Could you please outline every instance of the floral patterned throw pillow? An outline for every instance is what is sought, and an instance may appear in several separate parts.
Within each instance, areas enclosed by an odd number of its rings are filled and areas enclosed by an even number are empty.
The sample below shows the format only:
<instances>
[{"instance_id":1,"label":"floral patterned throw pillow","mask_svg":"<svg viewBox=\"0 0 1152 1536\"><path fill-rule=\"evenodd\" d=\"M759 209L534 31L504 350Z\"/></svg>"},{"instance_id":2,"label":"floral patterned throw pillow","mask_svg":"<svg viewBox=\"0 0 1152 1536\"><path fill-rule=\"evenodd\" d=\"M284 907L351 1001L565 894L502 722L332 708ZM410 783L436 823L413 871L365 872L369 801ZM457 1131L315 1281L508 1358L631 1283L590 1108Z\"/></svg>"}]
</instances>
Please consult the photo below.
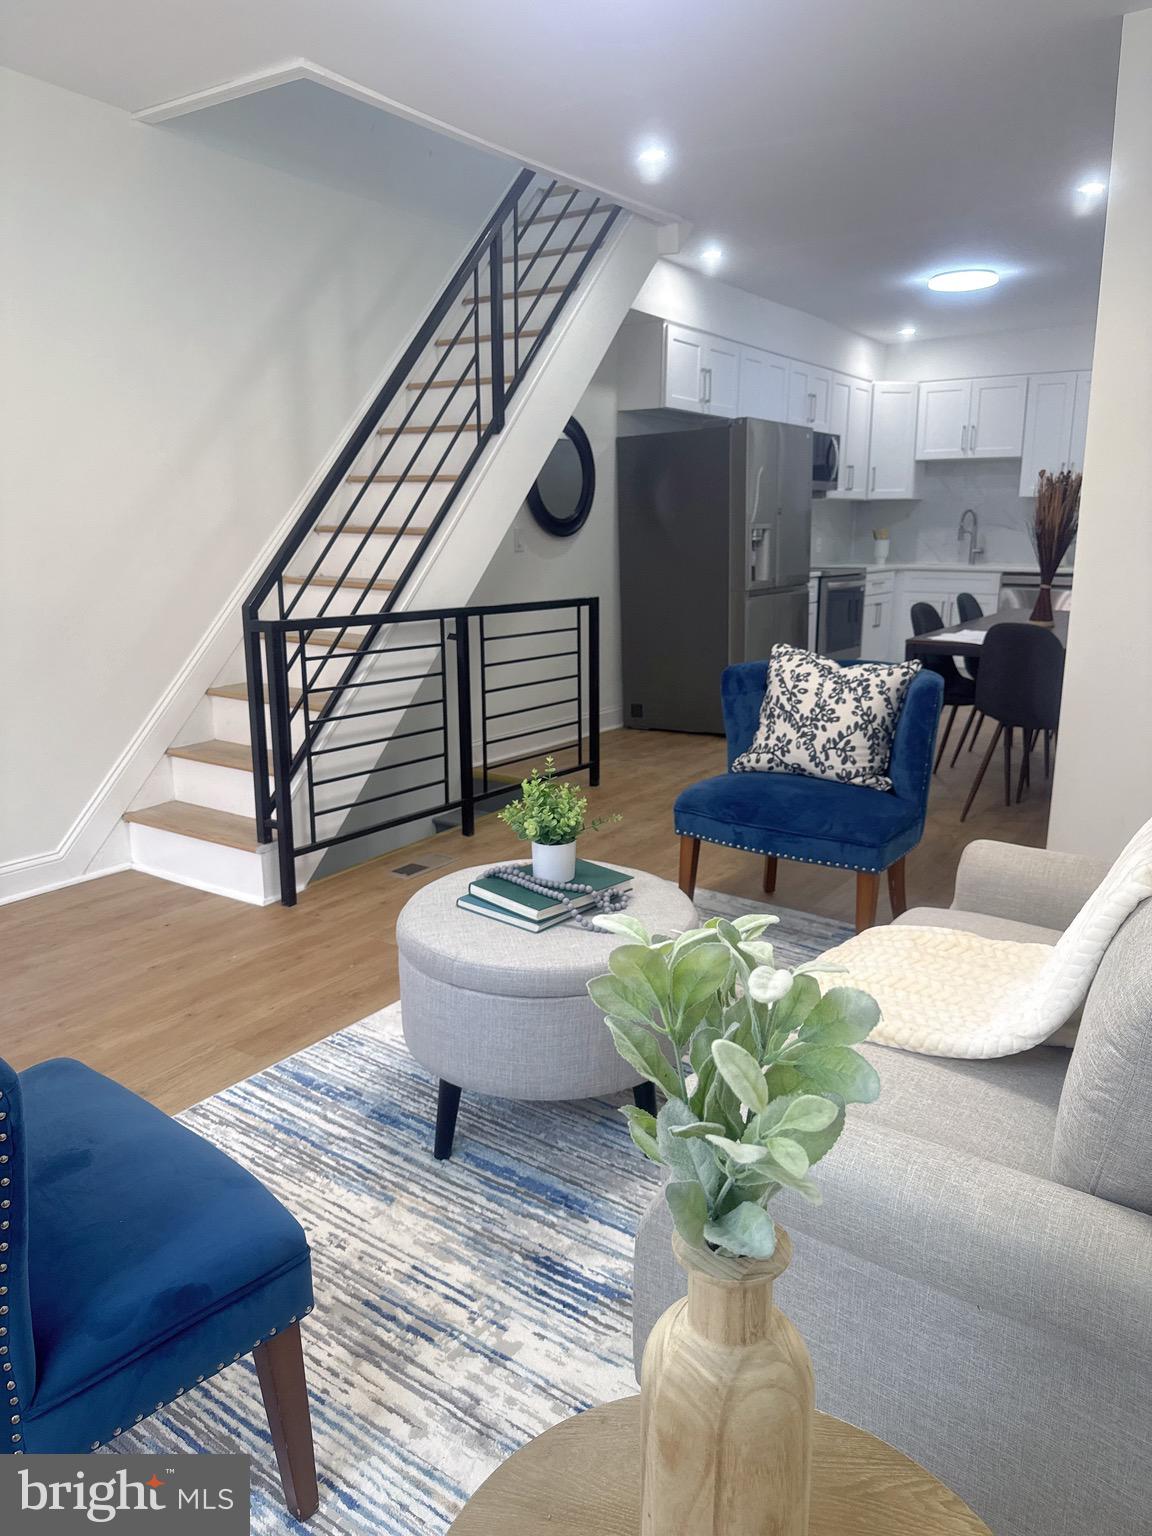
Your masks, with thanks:
<instances>
[{"instance_id":1,"label":"floral patterned throw pillow","mask_svg":"<svg viewBox=\"0 0 1152 1536\"><path fill-rule=\"evenodd\" d=\"M887 775L894 732L905 694L921 662L840 664L823 656L779 643L772 649L757 733L750 747L732 762L733 772L785 772L889 791L893 785Z\"/></svg>"}]
</instances>

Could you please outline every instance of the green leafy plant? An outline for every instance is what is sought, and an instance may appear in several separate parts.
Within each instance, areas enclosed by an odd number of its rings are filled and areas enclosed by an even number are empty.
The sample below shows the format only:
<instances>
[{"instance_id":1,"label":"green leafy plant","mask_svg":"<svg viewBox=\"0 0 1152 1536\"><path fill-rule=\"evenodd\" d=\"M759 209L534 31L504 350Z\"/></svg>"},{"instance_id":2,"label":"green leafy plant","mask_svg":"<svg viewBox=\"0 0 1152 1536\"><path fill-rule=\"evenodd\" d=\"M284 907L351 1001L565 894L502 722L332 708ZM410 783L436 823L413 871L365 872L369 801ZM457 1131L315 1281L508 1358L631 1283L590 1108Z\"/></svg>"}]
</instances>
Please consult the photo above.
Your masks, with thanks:
<instances>
[{"instance_id":1,"label":"green leafy plant","mask_svg":"<svg viewBox=\"0 0 1152 1536\"><path fill-rule=\"evenodd\" d=\"M550 846L571 843L582 833L622 819L619 813L586 821L587 798L576 784L557 779L554 758L550 755L545 758L544 773L535 768L521 784L522 796L499 811L499 818L522 840Z\"/></svg>"},{"instance_id":2,"label":"green leafy plant","mask_svg":"<svg viewBox=\"0 0 1152 1536\"><path fill-rule=\"evenodd\" d=\"M784 1188L818 1204L821 1194L810 1171L842 1134L847 1103L874 1101L881 1087L875 1068L855 1048L879 1022L879 1006L864 991L840 987L823 993L811 973L776 968L772 946L761 937L776 918L765 914L713 920L673 937L653 937L633 916L614 914L595 918L596 925L633 940L612 950L608 972L587 984L590 996L604 1014L619 1054L666 1097L656 1117L631 1105L624 1109L633 1141L647 1157L670 1170L665 1194L678 1232L687 1244L736 1257L765 1258L773 1253L777 1234L766 1204Z\"/></svg>"}]
</instances>

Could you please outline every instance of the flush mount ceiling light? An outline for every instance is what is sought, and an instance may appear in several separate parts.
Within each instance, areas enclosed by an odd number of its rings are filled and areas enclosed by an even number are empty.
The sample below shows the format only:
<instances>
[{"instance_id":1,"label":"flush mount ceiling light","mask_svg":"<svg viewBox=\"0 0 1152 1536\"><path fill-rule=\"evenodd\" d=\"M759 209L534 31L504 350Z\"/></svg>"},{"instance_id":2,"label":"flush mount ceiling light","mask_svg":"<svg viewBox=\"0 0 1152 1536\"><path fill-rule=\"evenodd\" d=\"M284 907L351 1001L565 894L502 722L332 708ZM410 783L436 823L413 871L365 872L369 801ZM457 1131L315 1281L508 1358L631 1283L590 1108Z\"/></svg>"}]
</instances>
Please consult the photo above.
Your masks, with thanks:
<instances>
[{"instance_id":1,"label":"flush mount ceiling light","mask_svg":"<svg viewBox=\"0 0 1152 1536\"><path fill-rule=\"evenodd\" d=\"M715 271L724 260L724 250L720 245L713 243L702 248L699 254L699 259L702 265L709 271Z\"/></svg>"},{"instance_id":2,"label":"flush mount ceiling light","mask_svg":"<svg viewBox=\"0 0 1152 1536\"><path fill-rule=\"evenodd\" d=\"M959 269L935 274L927 280L927 287L935 292L956 293L965 293L993 287L1000 281L999 274L991 269Z\"/></svg>"},{"instance_id":3,"label":"flush mount ceiling light","mask_svg":"<svg viewBox=\"0 0 1152 1536\"><path fill-rule=\"evenodd\" d=\"M901 328L898 333L901 338L908 339L914 338L917 328L913 325L908 325Z\"/></svg>"},{"instance_id":4,"label":"flush mount ceiling light","mask_svg":"<svg viewBox=\"0 0 1152 1536\"><path fill-rule=\"evenodd\" d=\"M1098 179L1090 179L1077 186L1076 192L1087 198L1097 198L1102 196L1107 192L1108 184L1106 180Z\"/></svg>"}]
</instances>

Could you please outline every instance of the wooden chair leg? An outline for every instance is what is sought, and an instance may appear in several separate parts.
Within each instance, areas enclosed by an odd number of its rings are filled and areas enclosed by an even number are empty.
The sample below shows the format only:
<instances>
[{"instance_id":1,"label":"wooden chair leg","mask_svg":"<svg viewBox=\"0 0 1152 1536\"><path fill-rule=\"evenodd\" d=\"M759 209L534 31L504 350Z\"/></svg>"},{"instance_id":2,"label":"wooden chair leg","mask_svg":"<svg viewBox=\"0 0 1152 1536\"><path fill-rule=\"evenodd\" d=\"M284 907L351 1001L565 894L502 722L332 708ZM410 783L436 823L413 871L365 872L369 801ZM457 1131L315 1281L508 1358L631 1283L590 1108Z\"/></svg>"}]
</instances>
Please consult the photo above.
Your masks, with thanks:
<instances>
[{"instance_id":1,"label":"wooden chair leg","mask_svg":"<svg viewBox=\"0 0 1152 1536\"><path fill-rule=\"evenodd\" d=\"M954 767L963 749L968 736L977 716L977 712L973 707L969 711L956 746L950 760L950 767Z\"/></svg>"},{"instance_id":2,"label":"wooden chair leg","mask_svg":"<svg viewBox=\"0 0 1152 1536\"><path fill-rule=\"evenodd\" d=\"M1043 732L1044 738L1043 748L1044 756L1044 773L1046 781L1051 775L1051 743L1052 733L1048 729Z\"/></svg>"},{"instance_id":3,"label":"wooden chair leg","mask_svg":"<svg viewBox=\"0 0 1152 1536\"><path fill-rule=\"evenodd\" d=\"M441 1078L438 1087L437 1114L434 1137L434 1157L438 1160L448 1160L451 1156L461 1094L461 1088Z\"/></svg>"},{"instance_id":4,"label":"wooden chair leg","mask_svg":"<svg viewBox=\"0 0 1152 1536\"><path fill-rule=\"evenodd\" d=\"M902 915L907 909L905 882L905 859L903 857L887 868L887 879L891 910L894 917Z\"/></svg>"},{"instance_id":5,"label":"wooden chair leg","mask_svg":"<svg viewBox=\"0 0 1152 1536\"><path fill-rule=\"evenodd\" d=\"M1004 729L1003 725L997 724L991 740L983 758L967 798L960 817L961 823L965 820L968 814Z\"/></svg>"},{"instance_id":6,"label":"wooden chair leg","mask_svg":"<svg viewBox=\"0 0 1152 1536\"><path fill-rule=\"evenodd\" d=\"M1022 730L1022 758L1017 786L1016 801L1018 805L1021 801L1025 788L1030 788L1030 758L1036 742L1037 732L1033 731Z\"/></svg>"},{"instance_id":7,"label":"wooden chair leg","mask_svg":"<svg viewBox=\"0 0 1152 1536\"><path fill-rule=\"evenodd\" d=\"M987 716L975 709L976 722L971 737L968 743L968 751L971 752L975 746L984 722Z\"/></svg>"},{"instance_id":8,"label":"wooden chair leg","mask_svg":"<svg viewBox=\"0 0 1152 1536\"><path fill-rule=\"evenodd\" d=\"M679 868L679 889L691 899L694 895L696 886L700 848L700 838L683 835L680 839Z\"/></svg>"},{"instance_id":9,"label":"wooden chair leg","mask_svg":"<svg viewBox=\"0 0 1152 1536\"><path fill-rule=\"evenodd\" d=\"M655 1116L657 1112L657 1105L655 1085L651 1082L643 1082L632 1089L634 1102L637 1107Z\"/></svg>"},{"instance_id":10,"label":"wooden chair leg","mask_svg":"<svg viewBox=\"0 0 1152 1536\"><path fill-rule=\"evenodd\" d=\"M856 886L856 907L855 922L856 932L861 932L875 924L879 898L880 878L878 873L858 872Z\"/></svg>"},{"instance_id":11,"label":"wooden chair leg","mask_svg":"<svg viewBox=\"0 0 1152 1536\"><path fill-rule=\"evenodd\" d=\"M769 855L765 856L762 883L762 889L765 894L771 894L775 892L777 879L778 860L776 856Z\"/></svg>"},{"instance_id":12,"label":"wooden chair leg","mask_svg":"<svg viewBox=\"0 0 1152 1536\"><path fill-rule=\"evenodd\" d=\"M1011 789L1012 777L1012 753L1013 727L1005 726L1003 735L1004 804L1009 807L1012 802L1012 793Z\"/></svg>"},{"instance_id":13,"label":"wooden chair leg","mask_svg":"<svg viewBox=\"0 0 1152 1536\"><path fill-rule=\"evenodd\" d=\"M951 708L939 745L933 765L933 773L938 771L946 746L948 739L956 718L959 706L955 703Z\"/></svg>"},{"instance_id":14,"label":"wooden chair leg","mask_svg":"<svg viewBox=\"0 0 1152 1536\"><path fill-rule=\"evenodd\" d=\"M306 1521L318 1510L319 1500L312 1430L299 1324L294 1324L255 1348L254 1358L288 1510L297 1520Z\"/></svg>"}]
</instances>

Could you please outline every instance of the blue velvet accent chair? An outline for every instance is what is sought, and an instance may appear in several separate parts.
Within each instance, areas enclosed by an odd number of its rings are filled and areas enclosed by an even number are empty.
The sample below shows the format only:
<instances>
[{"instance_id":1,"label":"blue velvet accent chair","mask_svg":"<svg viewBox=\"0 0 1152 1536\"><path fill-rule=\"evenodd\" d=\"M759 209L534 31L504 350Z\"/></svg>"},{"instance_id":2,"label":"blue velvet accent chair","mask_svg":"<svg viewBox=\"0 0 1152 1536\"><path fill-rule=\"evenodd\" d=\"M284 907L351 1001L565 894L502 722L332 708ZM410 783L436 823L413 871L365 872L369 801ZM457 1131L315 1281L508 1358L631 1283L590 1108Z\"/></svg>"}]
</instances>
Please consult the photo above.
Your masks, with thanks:
<instances>
[{"instance_id":1,"label":"blue velvet accent chair","mask_svg":"<svg viewBox=\"0 0 1152 1536\"><path fill-rule=\"evenodd\" d=\"M253 1351L288 1505L300 1520L316 1512L318 1497L299 1320L313 1305L309 1248L302 1227L260 1182L219 1150L136 1095L77 1061L56 1058L18 1074L0 1059L0 1383L5 1453L77 1453L96 1449L242 1356Z\"/></svg>"},{"instance_id":2,"label":"blue velvet accent chair","mask_svg":"<svg viewBox=\"0 0 1152 1536\"><path fill-rule=\"evenodd\" d=\"M680 839L680 887L690 896L694 894L701 841L756 852L765 858L763 888L766 894L774 892L779 858L856 871L856 931L875 923L881 873L886 872L893 915L906 911L904 859L923 834L931 776L933 748L941 710L942 682L933 672L920 671L909 685L894 735L889 771L891 792L788 773L729 772L700 782L683 791L675 801L674 824ZM729 666L722 675L722 700L729 764L753 743L766 686L767 662L750 662Z\"/></svg>"}]
</instances>

